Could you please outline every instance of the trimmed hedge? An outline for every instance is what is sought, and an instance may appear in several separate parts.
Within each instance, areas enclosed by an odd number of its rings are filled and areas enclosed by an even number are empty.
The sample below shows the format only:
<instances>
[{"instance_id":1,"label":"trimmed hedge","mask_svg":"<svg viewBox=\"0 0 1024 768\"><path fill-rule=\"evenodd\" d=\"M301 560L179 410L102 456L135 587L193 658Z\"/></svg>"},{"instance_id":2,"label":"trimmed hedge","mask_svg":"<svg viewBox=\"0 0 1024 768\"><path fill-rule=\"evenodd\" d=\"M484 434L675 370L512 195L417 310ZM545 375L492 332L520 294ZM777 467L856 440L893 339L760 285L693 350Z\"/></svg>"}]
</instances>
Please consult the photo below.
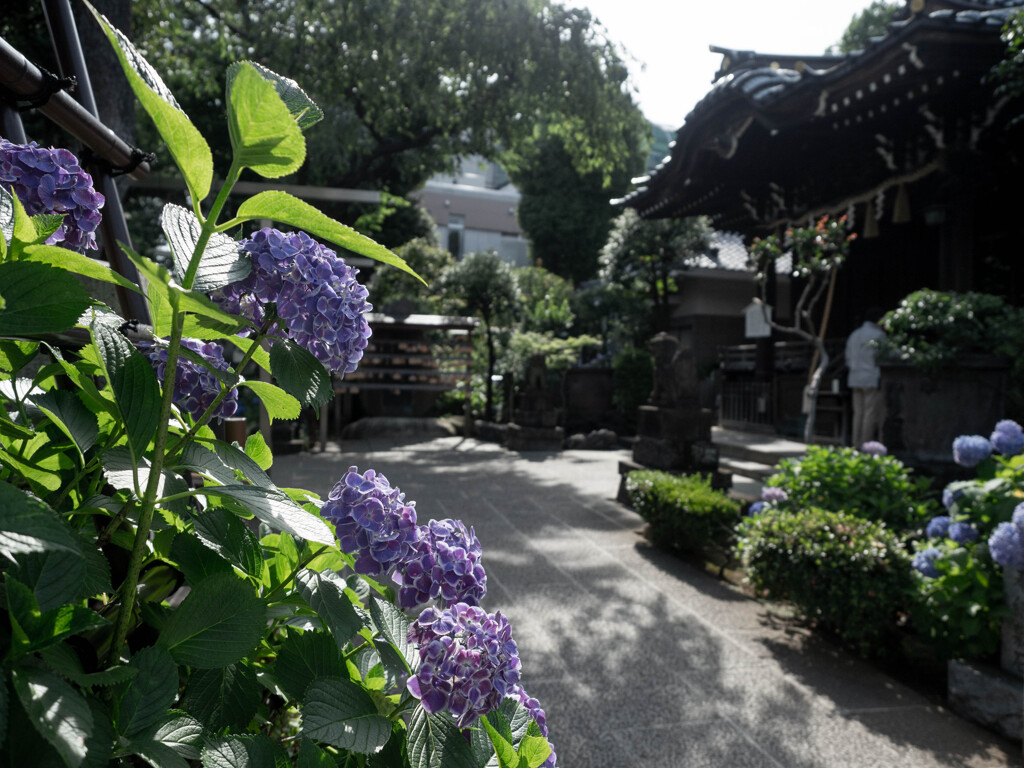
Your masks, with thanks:
<instances>
[{"instance_id":1,"label":"trimmed hedge","mask_svg":"<svg viewBox=\"0 0 1024 768\"><path fill-rule=\"evenodd\" d=\"M729 498L726 494L711 487L710 480L698 475L676 475L656 470L638 470L629 473L626 482L626 490L633 507L649 524L652 540L660 546L674 546L687 551L698 551L708 543L724 544L730 541L733 529L740 519L740 503Z\"/></svg>"},{"instance_id":2,"label":"trimmed hedge","mask_svg":"<svg viewBox=\"0 0 1024 768\"><path fill-rule=\"evenodd\" d=\"M909 556L900 536L878 522L866 520L848 513L813 509L798 512L771 509L742 521L738 529L737 550L745 566L748 580L757 592L772 599L790 601L806 617L865 656L875 656L884 654L886 636L896 627L898 612L909 603L914 588Z\"/></svg>"}]
</instances>

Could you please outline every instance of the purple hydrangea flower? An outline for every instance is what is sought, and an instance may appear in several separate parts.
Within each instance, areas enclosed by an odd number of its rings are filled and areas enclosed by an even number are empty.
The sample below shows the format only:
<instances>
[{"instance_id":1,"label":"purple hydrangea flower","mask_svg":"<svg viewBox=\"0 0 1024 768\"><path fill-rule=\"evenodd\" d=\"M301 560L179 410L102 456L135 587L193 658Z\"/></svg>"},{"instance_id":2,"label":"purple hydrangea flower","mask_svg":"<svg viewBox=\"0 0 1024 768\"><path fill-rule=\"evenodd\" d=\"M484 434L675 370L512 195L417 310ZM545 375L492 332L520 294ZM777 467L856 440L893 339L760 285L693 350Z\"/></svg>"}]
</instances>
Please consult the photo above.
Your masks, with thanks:
<instances>
[{"instance_id":1,"label":"purple hydrangea flower","mask_svg":"<svg viewBox=\"0 0 1024 768\"><path fill-rule=\"evenodd\" d=\"M990 443L995 451L1005 456L1015 456L1024 451L1024 429L1015 421L1007 419L997 423L990 437Z\"/></svg>"},{"instance_id":2,"label":"purple hydrangea flower","mask_svg":"<svg viewBox=\"0 0 1024 768\"><path fill-rule=\"evenodd\" d=\"M750 516L756 515L761 513L768 507L768 503L765 501L754 501L750 506L747 514Z\"/></svg>"},{"instance_id":3,"label":"purple hydrangea flower","mask_svg":"<svg viewBox=\"0 0 1024 768\"><path fill-rule=\"evenodd\" d=\"M60 148L41 149L35 142L20 146L0 137L0 182L17 196L29 215L46 214L64 215L62 225L45 241L79 252L98 249L95 234L102 217L99 210L105 203L105 197L94 189L91 176L80 168L78 160L70 151Z\"/></svg>"},{"instance_id":4,"label":"purple hydrangea flower","mask_svg":"<svg viewBox=\"0 0 1024 768\"><path fill-rule=\"evenodd\" d=\"M530 697L520 684L516 684L508 696L519 701L527 710L538 726L545 739L549 737L549 732L546 722L546 715L537 699ZM556 754L553 747L550 743L549 739L549 745L552 746L552 751L547 760L542 764L541 768L556 768Z\"/></svg>"},{"instance_id":5,"label":"purple hydrangea flower","mask_svg":"<svg viewBox=\"0 0 1024 768\"><path fill-rule=\"evenodd\" d=\"M223 356L221 345L183 337L181 346L193 352L206 361L206 367L201 367L186 357L179 355L175 373L173 401L178 407L187 412L195 419L199 419L221 391L221 383L211 370L227 371L229 367ZM162 386L166 375L167 349L150 342L141 342L137 345L139 350L151 363ZM238 405L237 389L231 388L213 415L220 418L229 417L237 411Z\"/></svg>"},{"instance_id":6,"label":"purple hydrangea flower","mask_svg":"<svg viewBox=\"0 0 1024 768\"><path fill-rule=\"evenodd\" d=\"M882 443L878 441L868 441L863 443L860 449L863 453L879 456L887 455L888 451L886 446Z\"/></svg>"},{"instance_id":7,"label":"purple hydrangea flower","mask_svg":"<svg viewBox=\"0 0 1024 768\"><path fill-rule=\"evenodd\" d=\"M278 317L274 334L291 339L308 350L329 370L343 375L355 371L372 332L364 315L373 309L367 301L367 290L355 280L358 270L348 266L337 254L301 232L287 234L267 227L243 241L240 247L251 256L254 268L247 278L214 291L212 298L226 311L246 317L258 325L264 322L267 304L275 303Z\"/></svg>"},{"instance_id":8,"label":"purple hydrangea flower","mask_svg":"<svg viewBox=\"0 0 1024 768\"><path fill-rule=\"evenodd\" d=\"M401 573L395 573L395 581L400 584L399 597L402 607L409 609L433 599L438 601L443 608L459 602L477 606L486 594L486 574L480 561L482 549L472 527L468 531L461 521L446 519L440 521L432 520L420 529L420 537L409 558L404 563Z\"/></svg>"},{"instance_id":9,"label":"purple hydrangea flower","mask_svg":"<svg viewBox=\"0 0 1024 768\"><path fill-rule=\"evenodd\" d=\"M335 524L340 547L345 552L356 555L355 568L359 573L374 576L401 566L413 553L420 536L420 530L416 522L415 502L405 502L405 494L391 487L386 477L369 468L360 476L357 467L351 466L343 478L337 482L328 495L328 500L321 509L321 516Z\"/></svg>"},{"instance_id":10,"label":"purple hydrangea flower","mask_svg":"<svg viewBox=\"0 0 1024 768\"><path fill-rule=\"evenodd\" d=\"M951 508L952 504L954 503L964 495L964 491L960 488L954 490L951 486L947 486L942 493L942 504L947 510Z\"/></svg>"},{"instance_id":11,"label":"purple hydrangea flower","mask_svg":"<svg viewBox=\"0 0 1024 768\"><path fill-rule=\"evenodd\" d=\"M519 682L521 664L508 620L499 612L489 614L481 608L463 603L457 603L446 609L426 608L410 626L408 641L417 645L420 659L419 668L406 684L410 693L420 701L427 712L450 711L457 719L459 729L470 726L479 717L496 708L502 698L511 693Z\"/></svg>"},{"instance_id":12,"label":"purple hydrangea flower","mask_svg":"<svg viewBox=\"0 0 1024 768\"><path fill-rule=\"evenodd\" d=\"M937 578L940 574L934 563L938 559L942 557L941 551L934 547L929 547L924 550L917 552L912 561L912 567L924 576L928 578Z\"/></svg>"},{"instance_id":13,"label":"purple hydrangea flower","mask_svg":"<svg viewBox=\"0 0 1024 768\"><path fill-rule=\"evenodd\" d=\"M992 446L987 439L979 435L960 435L953 441L953 453L955 463L965 467L973 467L990 456L992 451Z\"/></svg>"},{"instance_id":14,"label":"purple hydrangea flower","mask_svg":"<svg viewBox=\"0 0 1024 768\"><path fill-rule=\"evenodd\" d=\"M950 523L948 531L948 537L959 544L965 544L973 541L977 539L979 535L978 531L972 524L961 521Z\"/></svg>"},{"instance_id":15,"label":"purple hydrangea flower","mask_svg":"<svg viewBox=\"0 0 1024 768\"><path fill-rule=\"evenodd\" d=\"M934 517L928 524L926 528L926 535L930 538L945 538L948 534L950 526L951 520L949 516L944 515Z\"/></svg>"},{"instance_id":16,"label":"purple hydrangea flower","mask_svg":"<svg viewBox=\"0 0 1024 768\"><path fill-rule=\"evenodd\" d=\"M762 490L762 500L768 502L776 502L788 500L788 493L783 488L770 486L765 486Z\"/></svg>"}]
</instances>

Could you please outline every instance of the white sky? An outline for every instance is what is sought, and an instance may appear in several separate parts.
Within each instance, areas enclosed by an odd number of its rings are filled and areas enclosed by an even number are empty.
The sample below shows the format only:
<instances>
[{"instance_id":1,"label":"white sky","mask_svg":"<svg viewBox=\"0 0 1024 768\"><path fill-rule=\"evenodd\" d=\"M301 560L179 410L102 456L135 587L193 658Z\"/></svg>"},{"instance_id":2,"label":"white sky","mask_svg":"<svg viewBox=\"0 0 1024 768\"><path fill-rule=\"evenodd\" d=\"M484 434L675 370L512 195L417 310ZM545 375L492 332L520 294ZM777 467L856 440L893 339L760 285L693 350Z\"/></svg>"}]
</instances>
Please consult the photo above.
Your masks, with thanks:
<instances>
[{"instance_id":1,"label":"white sky","mask_svg":"<svg viewBox=\"0 0 1024 768\"><path fill-rule=\"evenodd\" d=\"M708 45L778 54L822 54L828 46L838 41L852 17L870 4L868 0L686 0L562 0L565 6L587 7L602 23L612 41L624 47L639 62L630 67L638 93L636 97L646 117L655 123L675 129L681 126L690 110L711 88L711 80L721 61L721 55L709 53Z\"/></svg>"}]
</instances>

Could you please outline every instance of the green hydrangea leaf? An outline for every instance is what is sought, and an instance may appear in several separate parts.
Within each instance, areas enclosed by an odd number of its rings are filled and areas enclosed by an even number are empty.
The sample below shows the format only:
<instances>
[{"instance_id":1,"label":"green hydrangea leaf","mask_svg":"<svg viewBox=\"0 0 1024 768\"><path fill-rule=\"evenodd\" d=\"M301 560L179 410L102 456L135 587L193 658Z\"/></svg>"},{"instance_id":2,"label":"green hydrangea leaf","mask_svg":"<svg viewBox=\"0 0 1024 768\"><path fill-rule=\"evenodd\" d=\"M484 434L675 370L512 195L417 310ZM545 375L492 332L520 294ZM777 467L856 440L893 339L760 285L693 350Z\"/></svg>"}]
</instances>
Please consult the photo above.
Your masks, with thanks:
<instances>
[{"instance_id":1,"label":"green hydrangea leaf","mask_svg":"<svg viewBox=\"0 0 1024 768\"><path fill-rule=\"evenodd\" d=\"M272 83L262 77L250 63L243 62L238 65L228 83L228 121L235 162L267 178L279 178L294 172L300 168L306 157L306 146L302 131Z\"/></svg>"},{"instance_id":2,"label":"green hydrangea leaf","mask_svg":"<svg viewBox=\"0 0 1024 768\"><path fill-rule=\"evenodd\" d=\"M379 714L371 697L359 686L347 679L337 678L315 680L306 691L302 711L302 734L308 738L361 754L372 754L381 750L391 737L391 721Z\"/></svg>"}]
</instances>

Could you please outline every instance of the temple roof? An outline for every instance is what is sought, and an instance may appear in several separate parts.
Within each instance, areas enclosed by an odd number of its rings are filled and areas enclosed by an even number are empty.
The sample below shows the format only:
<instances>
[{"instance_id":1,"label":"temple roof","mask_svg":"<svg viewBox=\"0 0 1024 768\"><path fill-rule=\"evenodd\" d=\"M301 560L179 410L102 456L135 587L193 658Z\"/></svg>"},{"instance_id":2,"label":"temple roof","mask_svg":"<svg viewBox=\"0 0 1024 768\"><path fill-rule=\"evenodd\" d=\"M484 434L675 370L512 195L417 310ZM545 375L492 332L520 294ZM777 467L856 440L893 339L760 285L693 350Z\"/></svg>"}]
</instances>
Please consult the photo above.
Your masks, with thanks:
<instances>
[{"instance_id":1,"label":"temple roof","mask_svg":"<svg viewBox=\"0 0 1024 768\"><path fill-rule=\"evenodd\" d=\"M836 56L790 56L711 47L724 56L711 90L694 107L678 131L669 157L648 176L635 181L641 186L622 201L646 218L708 214L717 225L744 232L766 231L786 223L834 211L873 198L893 185L921 178L943 162L951 150L975 151L1001 120L1004 105L993 101L987 74L1005 50L999 31L1010 15L1024 6L1024 0L910 0L884 36L871 39L862 51Z\"/></svg>"}]
</instances>

